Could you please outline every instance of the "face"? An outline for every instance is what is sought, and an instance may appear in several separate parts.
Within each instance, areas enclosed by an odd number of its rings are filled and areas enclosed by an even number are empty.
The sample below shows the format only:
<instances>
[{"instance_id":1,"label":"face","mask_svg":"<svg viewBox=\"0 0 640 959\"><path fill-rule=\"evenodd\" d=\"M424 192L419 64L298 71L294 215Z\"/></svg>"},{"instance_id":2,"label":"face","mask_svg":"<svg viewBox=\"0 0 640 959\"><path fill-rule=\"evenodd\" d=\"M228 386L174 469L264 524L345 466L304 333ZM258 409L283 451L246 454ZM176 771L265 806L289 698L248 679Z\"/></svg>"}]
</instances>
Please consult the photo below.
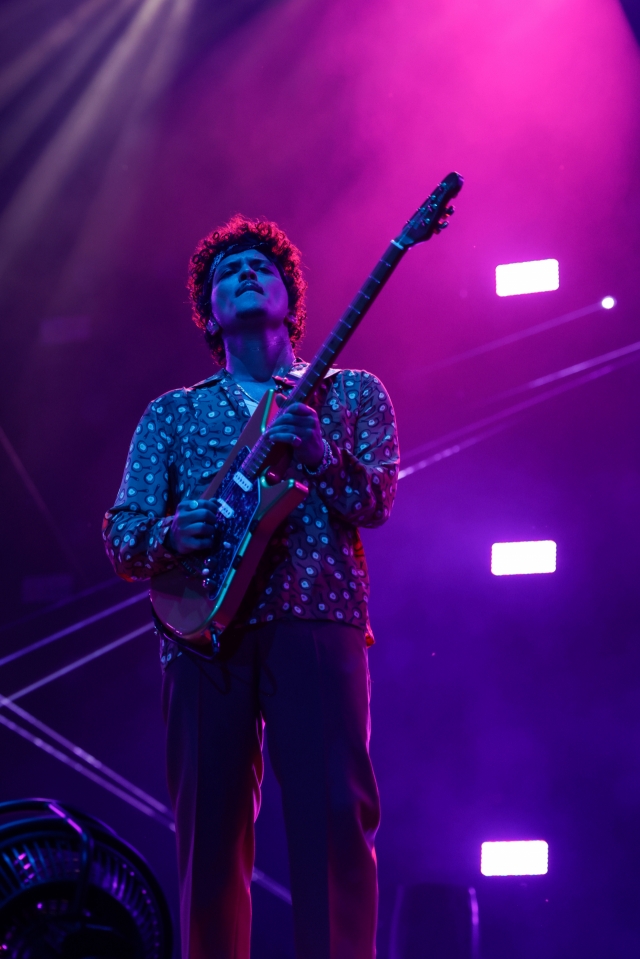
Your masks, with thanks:
<instances>
[{"instance_id":1,"label":"face","mask_svg":"<svg viewBox=\"0 0 640 959\"><path fill-rule=\"evenodd\" d=\"M251 249L231 254L220 261L214 272L211 299L212 313L223 333L233 334L283 326L289 310L287 291L278 268L259 250Z\"/></svg>"}]
</instances>

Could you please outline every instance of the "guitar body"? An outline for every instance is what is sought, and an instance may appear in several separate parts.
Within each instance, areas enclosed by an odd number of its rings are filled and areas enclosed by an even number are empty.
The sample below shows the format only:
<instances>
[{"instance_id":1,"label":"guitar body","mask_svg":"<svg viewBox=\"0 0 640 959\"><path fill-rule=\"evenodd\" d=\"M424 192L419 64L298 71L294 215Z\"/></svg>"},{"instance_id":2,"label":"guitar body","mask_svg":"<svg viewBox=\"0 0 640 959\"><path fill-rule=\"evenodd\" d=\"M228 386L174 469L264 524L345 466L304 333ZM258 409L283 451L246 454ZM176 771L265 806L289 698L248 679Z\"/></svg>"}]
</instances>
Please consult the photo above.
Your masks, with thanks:
<instances>
[{"instance_id":1,"label":"guitar body","mask_svg":"<svg viewBox=\"0 0 640 959\"><path fill-rule=\"evenodd\" d=\"M243 460L276 415L275 391L270 390L264 396L241 435L236 446L212 482L202 495L206 500L223 494L225 506L234 514L227 518L216 549L209 554L188 555L181 566L151 579L150 596L154 612L170 634L196 645L209 645L229 625L236 613L275 530L308 494L308 487L292 478L271 481L271 473L261 476L247 489L241 488L234 480ZM273 472L283 472L286 464L273 462Z\"/></svg>"}]
</instances>

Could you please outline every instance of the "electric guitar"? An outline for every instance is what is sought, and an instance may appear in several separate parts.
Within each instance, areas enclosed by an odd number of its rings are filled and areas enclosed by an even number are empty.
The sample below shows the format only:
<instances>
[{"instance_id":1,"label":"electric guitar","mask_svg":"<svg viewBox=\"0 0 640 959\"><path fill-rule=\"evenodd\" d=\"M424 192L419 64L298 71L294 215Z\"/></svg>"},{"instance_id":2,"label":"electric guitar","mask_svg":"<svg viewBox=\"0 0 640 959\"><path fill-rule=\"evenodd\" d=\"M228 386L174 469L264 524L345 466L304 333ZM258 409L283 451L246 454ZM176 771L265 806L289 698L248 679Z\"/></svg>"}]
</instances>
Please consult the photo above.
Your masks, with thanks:
<instances>
[{"instance_id":1,"label":"electric guitar","mask_svg":"<svg viewBox=\"0 0 640 959\"><path fill-rule=\"evenodd\" d=\"M211 645L215 654L219 649L221 635L234 618L262 557L276 529L308 495L308 486L287 475L291 457L289 448L273 442L265 432L270 424L293 403L308 401L407 250L414 245L426 241L446 227L453 212L450 202L462 190L463 178L452 172L438 186L389 246L296 385L280 407L275 403L276 390L267 391L222 467L204 492L201 498L217 500L221 531L210 551L197 552L179 558L179 566L151 579L150 596L154 614L165 634L182 644L201 646Z\"/></svg>"}]
</instances>

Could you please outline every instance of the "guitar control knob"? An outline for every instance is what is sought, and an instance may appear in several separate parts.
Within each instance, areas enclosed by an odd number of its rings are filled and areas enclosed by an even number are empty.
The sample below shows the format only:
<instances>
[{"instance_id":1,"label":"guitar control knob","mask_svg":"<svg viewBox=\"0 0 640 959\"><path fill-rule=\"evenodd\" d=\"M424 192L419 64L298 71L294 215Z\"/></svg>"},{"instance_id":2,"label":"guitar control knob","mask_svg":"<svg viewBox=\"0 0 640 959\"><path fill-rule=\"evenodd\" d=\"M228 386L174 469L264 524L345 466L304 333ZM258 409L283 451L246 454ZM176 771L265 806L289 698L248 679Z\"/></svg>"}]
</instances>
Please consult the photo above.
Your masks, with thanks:
<instances>
[{"instance_id":1,"label":"guitar control knob","mask_svg":"<svg viewBox=\"0 0 640 959\"><path fill-rule=\"evenodd\" d=\"M209 568L205 568L201 571L204 576L208 576L210 574L210 570Z\"/></svg>"}]
</instances>

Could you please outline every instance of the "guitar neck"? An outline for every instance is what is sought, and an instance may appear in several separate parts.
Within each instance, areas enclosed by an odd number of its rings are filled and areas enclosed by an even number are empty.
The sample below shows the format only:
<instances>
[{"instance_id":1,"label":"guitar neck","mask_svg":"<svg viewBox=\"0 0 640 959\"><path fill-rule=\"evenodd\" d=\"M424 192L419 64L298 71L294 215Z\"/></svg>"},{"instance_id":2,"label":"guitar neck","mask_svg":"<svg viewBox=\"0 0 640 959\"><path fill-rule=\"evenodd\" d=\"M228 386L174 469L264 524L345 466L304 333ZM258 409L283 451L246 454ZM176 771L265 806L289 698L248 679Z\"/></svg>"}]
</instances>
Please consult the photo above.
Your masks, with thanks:
<instances>
[{"instance_id":1,"label":"guitar neck","mask_svg":"<svg viewBox=\"0 0 640 959\"><path fill-rule=\"evenodd\" d=\"M405 253L407 248L394 239L388 247L347 308L330 334L320 348L303 376L288 396L281 408L280 413L294 403L307 401L318 383L323 379L378 295ZM252 479L259 475L269 457L271 446L266 437L262 437L256 444L243 464L242 470L245 475Z\"/></svg>"},{"instance_id":2,"label":"guitar neck","mask_svg":"<svg viewBox=\"0 0 640 959\"><path fill-rule=\"evenodd\" d=\"M282 409L296 402L306 402L310 397L317 384L321 381L332 366L351 336L362 320L405 253L407 249L394 240L390 244L345 311L332 331L317 352L308 369L288 397Z\"/></svg>"},{"instance_id":3,"label":"guitar neck","mask_svg":"<svg viewBox=\"0 0 640 959\"><path fill-rule=\"evenodd\" d=\"M448 204L460 191L464 182L462 177L454 172L446 177L407 223L399 237L393 240L340 319L332 332L318 351L309 367L284 402L278 415L294 403L308 401L317 385L327 373L376 298L409 247L429 239L434 233L438 233L448 225L448 218L454 211ZM242 465L242 471L247 478L256 479L268 462L272 444L265 433L255 445Z\"/></svg>"}]
</instances>

